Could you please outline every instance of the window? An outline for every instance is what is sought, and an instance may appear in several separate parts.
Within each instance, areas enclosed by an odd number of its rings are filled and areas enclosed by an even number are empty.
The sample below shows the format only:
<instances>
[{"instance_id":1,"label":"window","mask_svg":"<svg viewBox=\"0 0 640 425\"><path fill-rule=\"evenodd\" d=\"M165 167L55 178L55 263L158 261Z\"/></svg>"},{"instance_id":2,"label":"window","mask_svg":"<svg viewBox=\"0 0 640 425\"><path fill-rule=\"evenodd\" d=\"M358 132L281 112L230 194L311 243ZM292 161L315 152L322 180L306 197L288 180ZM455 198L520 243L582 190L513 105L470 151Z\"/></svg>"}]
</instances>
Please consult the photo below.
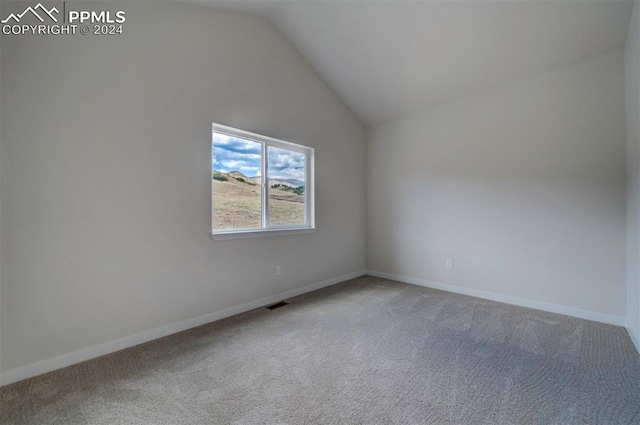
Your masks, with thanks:
<instances>
[{"instance_id":1,"label":"window","mask_svg":"<svg viewBox=\"0 0 640 425\"><path fill-rule=\"evenodd\" d=\"M224 126L213 123L212 136L212 231L214 240L230 239L271 235L313 232L315 227L314 219L313 170L314 150L307 147Z\"/></svg>"}]
</instances>

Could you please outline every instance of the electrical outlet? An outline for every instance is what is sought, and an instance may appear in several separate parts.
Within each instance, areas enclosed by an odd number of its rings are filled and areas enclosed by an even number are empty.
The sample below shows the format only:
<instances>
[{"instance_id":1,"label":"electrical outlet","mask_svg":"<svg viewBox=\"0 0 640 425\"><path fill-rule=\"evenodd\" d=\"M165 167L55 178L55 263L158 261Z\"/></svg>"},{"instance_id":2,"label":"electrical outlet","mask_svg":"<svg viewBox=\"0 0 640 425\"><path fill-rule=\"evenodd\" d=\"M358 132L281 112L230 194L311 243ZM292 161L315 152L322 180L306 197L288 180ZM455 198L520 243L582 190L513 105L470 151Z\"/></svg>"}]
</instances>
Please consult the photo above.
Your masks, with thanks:
<instances>
[{"instance_id":1,"label":"electrical outlet","mask_svg":"<svg viewBox=\"0 0 640 425\"><path fill-rule=\"evenodd\" d=\"M281 267L282 266L279 265L275 266L275 274L276 276L280 276L281 274Z\"/></svg>"},{"instance_id":2,"label":"electrical outlet","mask_svg":"<svg viewBox=\"0 0 640 425\"><path fill-rule=\"evenodd\" d=\"M446 267L450 269L453 269L454 265L453 264L453 259L451 258L447 258L446 261Z\"/></svg>"}]
</instances>

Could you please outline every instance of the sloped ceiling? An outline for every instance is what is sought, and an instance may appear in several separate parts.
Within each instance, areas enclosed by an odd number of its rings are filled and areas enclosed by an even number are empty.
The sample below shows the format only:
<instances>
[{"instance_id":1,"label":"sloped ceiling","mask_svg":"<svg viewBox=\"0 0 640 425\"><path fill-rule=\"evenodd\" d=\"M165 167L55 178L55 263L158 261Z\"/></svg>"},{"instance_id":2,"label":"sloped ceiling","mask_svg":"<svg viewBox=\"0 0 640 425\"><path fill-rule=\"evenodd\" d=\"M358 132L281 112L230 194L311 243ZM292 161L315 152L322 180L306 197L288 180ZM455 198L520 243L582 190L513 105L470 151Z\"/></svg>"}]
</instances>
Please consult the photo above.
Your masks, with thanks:
<instances>
[{"instance_id":1,"label":"sloped ceiling","mask_svg":"<svg viewBox=\"0 0 640 425\"><path fill-rule=\"evenodd\" d=\"M385 0L381 1L302 0L298 1L187 0L194 3L263 16L269 19L302 54L351 110L367 125L373 125L470 94L549 71L619 49L624 47L632 6L630 1L606 0L543 1L533 0L487 1L480 0L422 1Z\"/></svg>"}]
</instances>

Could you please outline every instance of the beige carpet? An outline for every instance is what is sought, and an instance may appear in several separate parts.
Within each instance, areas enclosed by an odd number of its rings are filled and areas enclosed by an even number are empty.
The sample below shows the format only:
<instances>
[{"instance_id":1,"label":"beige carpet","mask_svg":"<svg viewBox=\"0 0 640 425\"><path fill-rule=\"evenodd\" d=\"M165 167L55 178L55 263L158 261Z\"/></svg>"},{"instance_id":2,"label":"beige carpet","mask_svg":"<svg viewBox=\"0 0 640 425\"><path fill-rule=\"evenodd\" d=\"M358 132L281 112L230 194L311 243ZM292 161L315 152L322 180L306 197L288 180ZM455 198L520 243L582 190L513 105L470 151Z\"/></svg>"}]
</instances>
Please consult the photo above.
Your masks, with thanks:
<instances>
[{"instance_id":1,"label":"beige carpet","mask_svg":"<svg viewBox=\"0 0 640 425\"><path fill-rule=\"evenodd\" d=\"M393 424L640 424L640 359L624 329L616 327L370 277L363 277L290 300L290 305L275 310L259 309L0 389L0 423L5 424Z\"/></svg>"}]
</instances>

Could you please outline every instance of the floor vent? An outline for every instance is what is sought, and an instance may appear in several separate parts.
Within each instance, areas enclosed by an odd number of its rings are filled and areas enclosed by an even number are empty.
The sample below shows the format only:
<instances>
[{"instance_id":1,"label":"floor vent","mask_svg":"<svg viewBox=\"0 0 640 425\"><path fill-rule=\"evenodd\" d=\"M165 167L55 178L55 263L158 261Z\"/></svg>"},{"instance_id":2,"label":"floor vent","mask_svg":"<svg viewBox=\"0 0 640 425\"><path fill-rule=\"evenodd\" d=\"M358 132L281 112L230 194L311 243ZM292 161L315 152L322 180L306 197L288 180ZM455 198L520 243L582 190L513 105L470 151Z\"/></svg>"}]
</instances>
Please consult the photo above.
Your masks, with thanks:
<instances>
[{"instance_id":1,"label":"floor vent","mask_svg":"<svg viewBox=\"0 0 640 425\"><path fill-rule=\"evenodd\" d=\"M267 309L272 310L288 305L289 303L283 301L266 307Z\"/></svg>"}]
</instances>

